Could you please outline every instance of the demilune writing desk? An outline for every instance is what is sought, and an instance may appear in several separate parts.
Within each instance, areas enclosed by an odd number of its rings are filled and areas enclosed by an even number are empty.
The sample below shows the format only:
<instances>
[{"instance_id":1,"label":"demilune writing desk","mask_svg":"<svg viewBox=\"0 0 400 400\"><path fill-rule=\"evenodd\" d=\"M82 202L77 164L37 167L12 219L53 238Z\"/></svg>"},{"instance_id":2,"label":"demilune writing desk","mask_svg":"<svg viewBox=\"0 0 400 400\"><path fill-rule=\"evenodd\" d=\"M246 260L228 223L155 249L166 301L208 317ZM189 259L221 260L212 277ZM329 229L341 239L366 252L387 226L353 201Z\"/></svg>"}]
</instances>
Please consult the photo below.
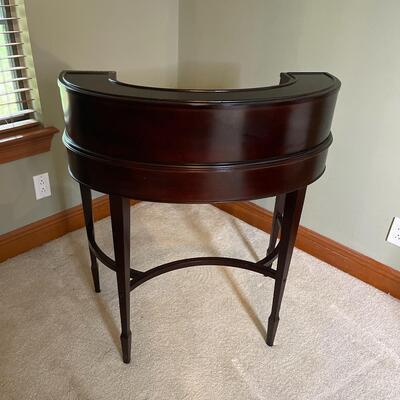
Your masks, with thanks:
<instances>
[{"instance_id":1,"label":"demilune writing desk","mask_svg":"<svg viewBox=\"0 0 400 400\"><path fill-rule=\"evenodd\" d=\"M58 78L65 118L63 141L67 149L70 175L80 184L95 291L101 292L97 259L116 272L121 320L121 338L123 361L129 364L131 355L130 306L130 291L147 281L169 271L193 266L220 265L241 268L256 272L275 280L272 308L268 323L266 343L272 347L279 321L280 308L307 187L324 173L328 149L332 142L331 125L340 81L329 73L311 72L282 73L279 85L267 87L225 90L201 90L169 89L131 85L119 82L114 72L63 71ZM169 262L146 271L140 271L130 267L130 199L158 202L183 203L212 203L258 199L276 196L272 230L266 256L257 262L225 257L198 257ZM92 212L91 189L106 193L109 197L115 260L111 259L100 249L95 240ZM276 269L273 263L277 258Z\"/></svg>"}]
</instances>

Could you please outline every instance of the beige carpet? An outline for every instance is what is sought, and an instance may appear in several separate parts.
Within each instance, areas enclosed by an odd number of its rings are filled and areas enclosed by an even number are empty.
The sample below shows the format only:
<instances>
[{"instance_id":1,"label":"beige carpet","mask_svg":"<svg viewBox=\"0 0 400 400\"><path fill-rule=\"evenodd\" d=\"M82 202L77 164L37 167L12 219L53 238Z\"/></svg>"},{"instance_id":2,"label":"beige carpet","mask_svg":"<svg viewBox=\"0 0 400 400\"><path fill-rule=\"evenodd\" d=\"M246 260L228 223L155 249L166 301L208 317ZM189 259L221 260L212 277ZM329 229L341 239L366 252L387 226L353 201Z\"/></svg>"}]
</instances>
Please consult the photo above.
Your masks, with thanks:
<instances>
[{"instance_id":1,"label":"beige carpet","mask_svg":"<svg viewBox=\"0 0 400 400\"><path fill-rule=\"evenodd\" d=\"M114 273L101 265L102 294L95 294L92 288L85 234L80 230L0 264L0 399L58 399L133 399L138 400L163 399L236 399L328 400L339 399L400 399L400 302L300 251L295 252L285 294L275 346L271 348L264 344L264 328L271 306L273 281L251 272L221 267L195 267L166 274L144 284L132 293L132 364L124 365L120 358L118 300ZM221 255L255 260L263 256L268 238L266 234L210 206L183 206L142 203L132 209L132 262L142 270L176 258L205 255ZM96 224L97 241L110 255L112 246L109 218Z\"/></svg>"}]
</instances>

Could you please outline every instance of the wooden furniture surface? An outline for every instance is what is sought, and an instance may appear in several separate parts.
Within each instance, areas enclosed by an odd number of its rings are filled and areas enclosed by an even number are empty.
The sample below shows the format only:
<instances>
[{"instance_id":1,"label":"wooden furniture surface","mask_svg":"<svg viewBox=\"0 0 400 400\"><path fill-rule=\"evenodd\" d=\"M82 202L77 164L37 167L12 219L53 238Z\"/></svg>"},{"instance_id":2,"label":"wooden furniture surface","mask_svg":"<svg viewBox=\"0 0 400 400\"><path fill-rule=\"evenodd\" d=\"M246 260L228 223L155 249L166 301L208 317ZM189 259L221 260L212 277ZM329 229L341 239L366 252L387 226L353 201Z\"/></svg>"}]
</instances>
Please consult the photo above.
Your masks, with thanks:
<instances>
[{"instance_id":1,"label":"wooden furniture surface","mask_svg":"<svg viewBox=\"0 0 400 400\"><path fill-rule=\"evenodd\" d=\"M95 289L100 292L98 259L117 273L121 316L123 361L130 362L129 291L146 281L163 273L181 268L202 265L224 265L248 269L276 279L272 310L268 323L267 344L272 345L278 324L280 307L307 186L323 175L328 148L332 142L331 125L337 96L340 86L339 80L328 73L281 73L280 85L258 88L223 90L197 90L167 89L130 85L118 81L114 72L65 71L60 74L59 83L65 118L64 143L67 149L70 175L80 183L86 223ZM257 199L276 196L272 233L266 257L257 262L221 257L203 257L174 261L143 272L130 267L129 223L129 198L160 202L189 203L207 203ZM91 203L91 188L109 194L115 255L115 261L105 255L95 242ZM273 268L274 259L278 259L277 268Z\"/></svg>"}]
</instances>

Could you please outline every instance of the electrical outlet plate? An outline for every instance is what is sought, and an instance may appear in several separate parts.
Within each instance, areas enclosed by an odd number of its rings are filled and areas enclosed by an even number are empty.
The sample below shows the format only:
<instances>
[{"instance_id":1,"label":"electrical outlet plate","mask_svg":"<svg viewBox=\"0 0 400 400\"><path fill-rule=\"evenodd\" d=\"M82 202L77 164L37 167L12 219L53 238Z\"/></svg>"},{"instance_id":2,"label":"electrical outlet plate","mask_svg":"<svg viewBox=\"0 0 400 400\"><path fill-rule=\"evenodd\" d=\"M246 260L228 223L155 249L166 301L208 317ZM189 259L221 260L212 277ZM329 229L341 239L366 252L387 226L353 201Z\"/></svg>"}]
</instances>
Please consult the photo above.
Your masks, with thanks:
<instances>
[{"instance_id":1,"label":"electrical outlet plate","mask_svg":"<svg viewBox=\"0 0 400 400\"><path fill-rule=\"evenodd\" d=\"M36 198L38 200L47 197L51 196L50 182L48 173L38 175L34 176L33 177L34 186Z\"/></svg>"},{"instance_id":2,"label":"electrical outlet plate","mask_svg":"<svg viewBox=\"0 0 400 400\"><path fill-rule=\"evenodd\" d=\"M390 243L391 243L400 247L400 218L398 217L394 217L387 236L386 240Z\"/></svg>"}]
</instances>

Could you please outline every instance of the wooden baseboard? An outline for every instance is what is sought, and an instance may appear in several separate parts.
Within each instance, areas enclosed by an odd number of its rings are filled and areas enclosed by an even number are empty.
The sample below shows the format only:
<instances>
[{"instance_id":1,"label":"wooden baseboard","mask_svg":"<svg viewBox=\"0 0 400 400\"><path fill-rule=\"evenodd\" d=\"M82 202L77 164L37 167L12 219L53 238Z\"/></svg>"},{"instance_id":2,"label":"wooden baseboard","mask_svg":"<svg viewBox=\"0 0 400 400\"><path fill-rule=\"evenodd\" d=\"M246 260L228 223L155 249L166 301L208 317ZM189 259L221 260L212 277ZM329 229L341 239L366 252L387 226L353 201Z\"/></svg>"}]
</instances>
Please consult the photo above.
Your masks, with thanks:
<instances>
[{"instance_id":1,"label":"wooden baseboard","mask_svg":"<svg viewBox=\"0 0 400 400\"><path fill-rule=\"evenodd\" d=\"M0 262L34 248L84 226L84 222L82 206L78 205L45 218L7 233L0 236ZM95 221L99 220L110 215L108 196L102 196L93 200L93 217ZM133 205L137 201L132 201Z\"/></svg>"},{"instance_id":2,"label":"wooden baseboard","mask_svg":"<svg viewBox=\"0 0 400 400\"><path fill-rule=\"evenodd\" d=\"M296 247L333 266L395 297L400 299L400 271L394 269L311 230L301 226L298 232ZM0 262L34 248L84 226L83 212L80 204L70 209L58 213L0 236ZM235 202L214 204L220 209L266 232L271 232L272 214L263 208L251 202ZM93 214L95 222L110 215L108 196L102 196L93 200ZM138 202L132 200L132 205Z\"/></svg>"},{"instance_id":3,"label":"wooden baseboard","mask_svg":"<svg viewBox=\"0 0 400 400\"><path fill-rule=\"evenodd\" d=\"M296 242L296 247L321 260L387 293L389 293L394 297L400 299L400 271L394 269L371 258L302 226L299 229ZM264 231L270 233L272 224L272 213L253 203L249 202L237 202L233 203L225 203L215 204L216 207Z\"/></svg>"}]
</instances>

